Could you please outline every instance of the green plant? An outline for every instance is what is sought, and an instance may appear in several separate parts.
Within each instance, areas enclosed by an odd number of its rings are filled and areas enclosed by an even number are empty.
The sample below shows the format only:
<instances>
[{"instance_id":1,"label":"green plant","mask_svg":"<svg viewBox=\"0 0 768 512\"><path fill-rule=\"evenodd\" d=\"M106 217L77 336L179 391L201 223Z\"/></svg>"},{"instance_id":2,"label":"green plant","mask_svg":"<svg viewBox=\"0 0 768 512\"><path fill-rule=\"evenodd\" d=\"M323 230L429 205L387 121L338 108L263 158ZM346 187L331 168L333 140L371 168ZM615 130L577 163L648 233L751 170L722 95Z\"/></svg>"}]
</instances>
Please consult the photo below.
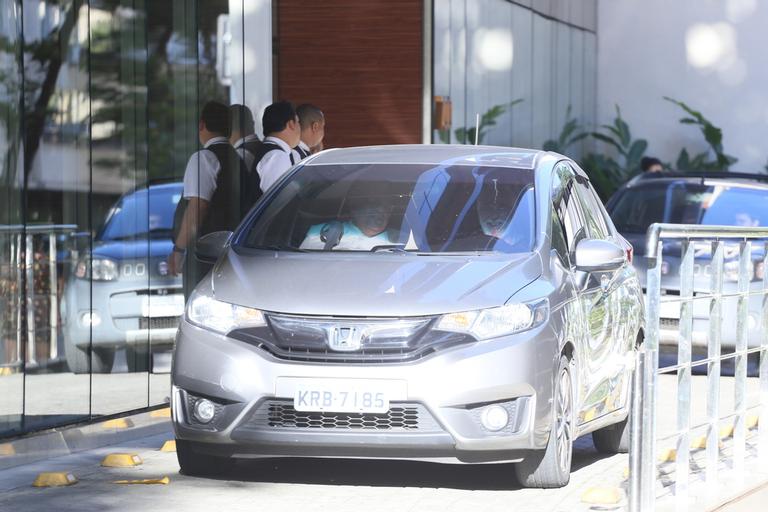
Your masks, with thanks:
<instances>
[{"instance_id":1,"label":"green plant","mask_svg":"<svg viewBox=\"0 0 768 512\"><path fill-rule=\"evenodd\" d=\"M522 99L516 99L509 103L496 105L487 110L480 118L479 129L479 134L477 137L477 143L482 144L489 128L497 124L497 119L509 109L524 100ZM454 135L458 143L463 144L474 145L476 137L477 127L473 126L471 127L462 127L455 129ZM450 129L439 131L439 137L442 143L446 144L450 143Z\"/></svg>"},{"instance_id":2,"label":"green plant","mask_svg":"<svg viewBox=\"0 0 768 512\"><path fill-rule=\"evenodd\" d=\"M563 154L570 147L577 142L585 138L590 134L587 132L579 131L581 127L577 119L571 117L571 106L569 105L566 112L565 123L557 139L552 139L548 140L544 143L542 148L546 151L550 151Z\"/></svg>"},{"instance_id":3,"label":"green plant","mask_svg":"<svg viewBox=\"0 0 768 512\"><path fill-rule=\"evenodd\" d=\"M609 145L617 151L618 159L603 154L591 153L582 160L582 164L592 181L600 196L605 199L611 195L615 189L639 171L640 162L648 147L648 142L644 139L633 139L629 125L622 117L620 109L616 104L616 116L611 124L601 126L602 131L591 132L591 136L597 140Z\"/></svg>"},{"instance_id":4,"label":"green plant","mask_svg":"<svg viewBox=\"0 0 768 512\"><path fill-rule=\"evenodd\" d=\"M694 110L683 102L665 96L664 99L678 106L690 116L679 119L681 124L698 125L710 149L691 157L685 147L681 150L676 163L677 169L682 171L697 170L727 171L738 159L725 153L722 141L723 137L721 129L715 126L699 112ZM711 150L714 158L709 160Z\"/></svg>"}]
</instances>

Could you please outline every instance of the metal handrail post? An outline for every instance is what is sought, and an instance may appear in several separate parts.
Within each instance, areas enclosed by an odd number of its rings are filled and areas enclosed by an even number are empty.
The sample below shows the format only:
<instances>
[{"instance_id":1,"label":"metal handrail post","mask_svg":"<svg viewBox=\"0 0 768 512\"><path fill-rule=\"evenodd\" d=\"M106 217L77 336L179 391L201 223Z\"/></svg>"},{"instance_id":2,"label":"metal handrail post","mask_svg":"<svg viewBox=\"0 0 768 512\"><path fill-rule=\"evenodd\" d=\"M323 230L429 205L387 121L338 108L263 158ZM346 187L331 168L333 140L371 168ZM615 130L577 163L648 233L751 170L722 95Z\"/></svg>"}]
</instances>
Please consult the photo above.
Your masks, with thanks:
<instances>
[{"instance_id":1,"label":"metal handrail post","mask_svg":"<svg viewBox=\"0 0 768 512\"><path fill-rule=\"evenodd\" d=\"M748 296L750 284L752 277L751 242L743 241L740 245L738 288L739 293L737 319L737 333L735 351L735 371L734 410L735 414L733 438L733 467L738 474L743 473L746 454L746 411L747 407L746 392L748 329Z\"/></svg>"},{"instance_id":2,"label":"metal handrail post","mask_svg":"<svg viewBox=\"0 0 768 512\"><path fill-rule=\"evenodd\" d=\"M57 258L57 246L56 233L52 232L48 236L48 241L49 249L48 253L49 273L49 295L50 299L49 324L49 338L50 342L49 351L49 356L51 360L55 360L58 356L58 291Z\"/></svg>"},{"instance_id":3,"label":"metal handrail post","mask_svg":"<svg viewBox=\"0 0 768 512\"><path fill-rule=\"evenodd\" d=\"M762 287L763 293L762 312L761 316L762 336L760 342L761 349L759 353L759 402L758 439L758 449L759 457L765 461L768 456L768 241L764 246L764 254L762 262L763 276Z\"/></svg>"},{"instance_id":4,"label":"metal handrail post","mask_svg":"<svg viewBox=\"0 0 768 512\"><path fill-rule=\"evenodd\" d=\"M640 375L641 381L638 387L641 389L639 400L641 406L638 412L642 418L637 422L640 432L634 432L632 447L636 455L632 459L637 461L635 465L640 471L632 477L631 488L637 490L638 495L630 500L630 512L651 512L655 509L656 465L656 413L658 374L659 328L659 315L661 276L662 249L663 243L656 238L648 248L648 261L644 350L642 351L643 361L640 366L643 371Z\"/></svg>"},{"instance_id":5,"label":"metal handrail post","mask_svg":"<svg viewBox=\"0 0 768 512\"><path fill-rule=\"evenodd\" d=\"M722 324L722 299L723 279L724 249L722 241L717 240L712 243L712 268L710 288L713 294L710 304L710 313L708 355L709 359L707 377L707 442L706 483L710 492L714 492L718 483L718 465L720 453L719 440L720 400L721 346Z\"/></svg>"},{"instance_id":6,"label":"metal handrail post","mask_svg":"<svg viewBox=\"0 0 768 512\"><path fill-rule=\"evenodd\" d=\"M681 293L680 334L678 338L678 359L677 364L681 366L677 373L678 386L677 429L678 433L676 451L675 496L678 510L686 510L688 505L688 490L690 467L690 440L691 384L691 372L693 320L693 287L694 245L689 240L685 240L682 245L681 256L680 287Z\"/></svg>"},{"instance_id":7,"label":"metal handrail post","mask_svg":"<svg viewBox=\"0 0 768 512\"><path fill-rule=\"evenodd\" d=\"M27 303L26 320L27 318L27 352L26 363L32 365L37 365L35 349L36 342L35 335L35 294L34 271L33 234L26 234L25 253L25 263Z\"/></svg>"},{"instance_id":8,"label":"metal handrail post","mask_svg":"<svg viewBox=\"0 0 768 512\"><path fill-rule=\"evenodd\" d=\"M22 315L23 305L22 274L21 264L22 254L22 240L23 236L20 232L11 237L14 242L14 246L12 250L14 256L13 269L15 276L15 281L16 285L15 290L16 316L16 364L22 364L23 349L22 344L23 334Z\"/></svg>"},{"instance_id":9,"label":"metal handrail post","mask_svg":"<svg viewBox=\"0 0 768 512\"><path fill-rule=\"evenodd\" d=\"M642 512L641 495L641 486L643 462L641 450L644 442L648 442L643 435L642 427L643 419L643 407L642 392L644 383L645 361L645 346L641 345L635 355L635 368L632 378L632 393L630 433L629 468L629 512Z\"/></svg>"}]
</instances>

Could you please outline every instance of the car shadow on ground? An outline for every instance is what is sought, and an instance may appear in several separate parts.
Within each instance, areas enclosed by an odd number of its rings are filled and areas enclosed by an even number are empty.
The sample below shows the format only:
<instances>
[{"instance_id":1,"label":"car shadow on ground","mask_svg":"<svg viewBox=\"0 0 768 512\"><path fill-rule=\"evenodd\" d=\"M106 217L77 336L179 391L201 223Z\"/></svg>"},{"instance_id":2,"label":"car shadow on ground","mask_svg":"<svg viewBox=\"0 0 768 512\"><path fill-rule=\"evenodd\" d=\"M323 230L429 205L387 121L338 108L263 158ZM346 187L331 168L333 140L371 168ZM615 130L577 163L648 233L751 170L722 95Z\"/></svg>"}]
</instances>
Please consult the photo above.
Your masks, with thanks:
<instances>
[{"instance_id":1,"label":"car shadow on ground","mask_svg":"<svg viewBox=\"0 0 768 512\"><path fill-rule=\"evenodd\" d=\"M514 472L514 465L509 463L491 464L446 464L427 462L391 460L338 459L284 458L283 459L241 460L227 473L219 475L215 479L229 482L229 486L257 482L351 486L441 488L462 490L508 491L521 489ZM609 456L596 452L590 435L577 440L575 444L572 471L578 471Z\"/></svg>"}]
</instances>

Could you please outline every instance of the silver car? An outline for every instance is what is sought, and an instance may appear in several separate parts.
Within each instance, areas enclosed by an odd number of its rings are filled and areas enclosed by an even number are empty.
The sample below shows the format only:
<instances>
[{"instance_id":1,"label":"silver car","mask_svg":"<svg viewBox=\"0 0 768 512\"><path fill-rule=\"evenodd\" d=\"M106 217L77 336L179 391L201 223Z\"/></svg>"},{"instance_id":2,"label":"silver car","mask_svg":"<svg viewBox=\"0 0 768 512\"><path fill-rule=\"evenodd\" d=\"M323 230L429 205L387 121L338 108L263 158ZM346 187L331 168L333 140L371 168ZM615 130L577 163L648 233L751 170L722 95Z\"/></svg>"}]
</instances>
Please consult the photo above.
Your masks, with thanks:
<instances>
[{"instance_id":1,"label":"silver car","mask_svg":"<svg viewBox=\"0 0 768 512\"><path fill-rule=\"evenodd\" d=\"M220 470L235 459L270 457L359 457L471 463L514 462L519 482L528 487L557 487L569 482L573 439L591 432L599 451L616 452L628 448L627 422L634 354L641 337L642 293L631 263L631 248L616 231L584 173L572 161L552 153L496 147L407 145L329 150L305 160L268 191L234 234L214 232L198 243L198 258L219 260L191 297L177 337L172 370L172 408L179 463L184 474L204 474Z\"/></svg>"}]
</instances>

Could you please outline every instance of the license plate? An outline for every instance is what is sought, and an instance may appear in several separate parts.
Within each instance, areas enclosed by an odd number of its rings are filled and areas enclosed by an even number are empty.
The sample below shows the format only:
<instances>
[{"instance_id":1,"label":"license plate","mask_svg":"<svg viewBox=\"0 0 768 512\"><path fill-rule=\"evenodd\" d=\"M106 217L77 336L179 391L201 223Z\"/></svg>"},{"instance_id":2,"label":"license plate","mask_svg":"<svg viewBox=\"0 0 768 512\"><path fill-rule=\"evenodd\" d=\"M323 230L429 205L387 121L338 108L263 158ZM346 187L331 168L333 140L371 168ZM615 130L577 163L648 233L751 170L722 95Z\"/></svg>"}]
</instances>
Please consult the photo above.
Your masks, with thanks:
<instances>
[{"instance_id":1,"label":"license plate","mask_svg":"<svg viewBox=\"0 0 768 512\"><path fill-rule=\"evenodd\" d=\"M294 408L298 411L311 412L384 413L388 411L390 406L390 401L401 401L407 399L407 394L405 382L399 381L372 379L294 378L279 378L277 384L278 396L293 397Z\"/></svg>"},{"instance_id":2,"label":"license plate","mask_svg":"<svg viewBox=\"0 0 768 512\"><path fill-rule=\"evenodd\" d=\"M385 393L380 391L312 389L298 389L294 398L294 407L297 411L318 412L383 413L389 411L389 401Z\"/></svg>"},{"instance_id":3,"label":"license plate","mask_svg":"<svg viewBox=\"0 0 768 512\"><path fill-rule=\"evenodd\" d=\"M142 316L147 318L168 317L180 317L184 311L184 296L181 294L173 294L169 295L162 295L142 296Z\"/></svg>"}]
</instances>

